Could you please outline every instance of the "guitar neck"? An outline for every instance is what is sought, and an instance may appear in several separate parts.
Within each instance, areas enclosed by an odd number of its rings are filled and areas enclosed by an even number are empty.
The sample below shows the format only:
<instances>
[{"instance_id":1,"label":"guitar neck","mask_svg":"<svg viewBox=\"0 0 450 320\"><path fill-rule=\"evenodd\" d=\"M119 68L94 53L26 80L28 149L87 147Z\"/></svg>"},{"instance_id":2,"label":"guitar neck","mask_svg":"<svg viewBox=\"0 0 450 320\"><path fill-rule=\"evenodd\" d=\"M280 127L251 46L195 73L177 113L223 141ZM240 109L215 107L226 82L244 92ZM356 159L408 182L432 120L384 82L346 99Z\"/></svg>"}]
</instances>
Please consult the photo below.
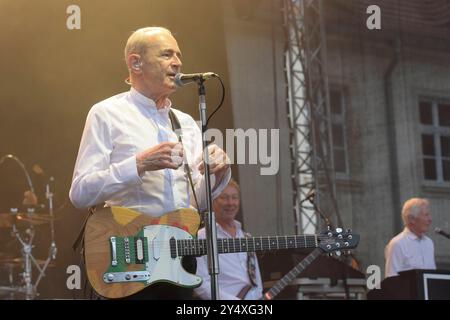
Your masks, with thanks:
<instances>
[{"instance_id":1,"label":"guitar neck","mask_svg":"<svg viewBox=\"0 0 450 320\"><path fill-rule=\"evenodd\" d=\"M314 248L318 247L318 240L316 235L297 235L293 236L280 236L258 237L234 238L229 238L217 239L217 247L218 253L226 253L249 252L264 251L285 249ZM207 254L207 245L205 239L195 239L191 240L177 240L177 250L178 256L203 255Z\"/></svg>"},{"instance_id":2,"label":"guitar neck","mask_svg":"<svg viewBox=\"0 0 450 320\"><path fill-rule=\"evenodd\" d=\"M264 295L264 300L272 300L276 296L303 271L323 252L320 248L317 248L313 251L306 257L297 265L282 278L268 291Z\"/></svg>"}]
</instances>

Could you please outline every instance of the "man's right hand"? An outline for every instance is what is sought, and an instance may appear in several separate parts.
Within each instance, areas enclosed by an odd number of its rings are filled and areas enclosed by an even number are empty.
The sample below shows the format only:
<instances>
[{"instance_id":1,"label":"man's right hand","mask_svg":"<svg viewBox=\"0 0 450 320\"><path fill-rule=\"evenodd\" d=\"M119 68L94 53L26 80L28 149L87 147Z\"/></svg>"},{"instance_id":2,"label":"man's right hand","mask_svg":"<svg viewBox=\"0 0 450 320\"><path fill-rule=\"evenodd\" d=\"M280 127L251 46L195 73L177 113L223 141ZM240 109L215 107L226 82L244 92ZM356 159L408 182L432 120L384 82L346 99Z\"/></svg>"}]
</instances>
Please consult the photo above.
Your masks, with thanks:
<instances>
[{"instance_id":1,"label":"man's right hand","mask_svg":"<svg viewBox=\"0 0 450 320\"><path fill-rule=\"evenodd\" d=\"M154 171L168 168L171 169L178 169L182 165L183 161L183 148L181 143L177 142L163 142L136 155L136 162L138 174L141 175L146 171Z\"/></svg>"}]
</instances>

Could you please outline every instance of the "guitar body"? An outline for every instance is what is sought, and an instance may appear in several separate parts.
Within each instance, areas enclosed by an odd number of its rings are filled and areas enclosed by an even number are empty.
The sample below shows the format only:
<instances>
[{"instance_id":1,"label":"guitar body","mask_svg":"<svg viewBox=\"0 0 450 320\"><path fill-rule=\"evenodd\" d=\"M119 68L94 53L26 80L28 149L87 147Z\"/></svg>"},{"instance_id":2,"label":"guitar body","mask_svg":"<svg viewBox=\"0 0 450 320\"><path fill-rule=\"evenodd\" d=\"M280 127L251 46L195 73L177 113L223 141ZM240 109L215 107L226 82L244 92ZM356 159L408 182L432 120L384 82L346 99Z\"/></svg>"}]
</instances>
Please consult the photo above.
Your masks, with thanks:
<instances>
[{"instance_id":1,"label":"guitar body","mask_svg":"<svg viewBox=\"0 0 450 320\"><path fill-rule=\"evenodd\" d=\"M196 236L200 220L197 212L191 209L180 209L157 218L151 217L123 207L103 208L89 217L85 230L85 260L88 280L96 292L100 295L107 298L120 298L132 295L157 282L165 282L184 287L198 287L202 282L201 278L189 273L182 267L181 262L182 257L173 255L168 245L170 239L192 239Z\"/></svg>"}]
</instances>

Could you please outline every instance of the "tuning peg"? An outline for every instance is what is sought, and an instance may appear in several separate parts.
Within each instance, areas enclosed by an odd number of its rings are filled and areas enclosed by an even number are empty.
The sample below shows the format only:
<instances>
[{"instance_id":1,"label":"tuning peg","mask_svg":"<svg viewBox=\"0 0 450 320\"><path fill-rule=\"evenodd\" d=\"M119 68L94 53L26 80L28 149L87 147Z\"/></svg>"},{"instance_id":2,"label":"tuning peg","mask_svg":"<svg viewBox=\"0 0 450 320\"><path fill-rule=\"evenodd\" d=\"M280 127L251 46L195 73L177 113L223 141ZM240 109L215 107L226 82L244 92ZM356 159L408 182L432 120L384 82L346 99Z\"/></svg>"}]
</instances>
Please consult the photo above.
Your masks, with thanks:
<instances>
[{"instance_id":1,"label":"tuning peg","mask_svg":"<svg viewBox=\"0 0 450 320\"><path fill-rule=\"evenodd\" d=\"M352 233L352 229L349 228L347 229L346 230L347 233Z\"/></svg>"},{"instance_id":2,"label":"tuning peg","mask_svg":"<svg viewBox=\"0 0 450 320\"><path fill-rule=\"evenodd\" d=\"M341 256L341 251L339 250L337 251L335 251L336 256L339 256L337 257Z\"/></svg>"}]
</instances>

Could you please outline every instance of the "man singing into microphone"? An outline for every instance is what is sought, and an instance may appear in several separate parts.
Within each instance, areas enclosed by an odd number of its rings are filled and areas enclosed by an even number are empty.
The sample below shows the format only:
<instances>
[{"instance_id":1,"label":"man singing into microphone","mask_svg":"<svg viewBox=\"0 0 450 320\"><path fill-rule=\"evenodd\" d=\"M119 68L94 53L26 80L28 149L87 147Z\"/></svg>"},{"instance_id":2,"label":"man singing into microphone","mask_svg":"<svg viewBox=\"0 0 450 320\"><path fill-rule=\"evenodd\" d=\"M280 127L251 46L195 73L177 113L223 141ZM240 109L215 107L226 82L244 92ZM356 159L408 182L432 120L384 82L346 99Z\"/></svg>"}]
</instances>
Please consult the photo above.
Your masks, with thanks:
<instances>
[{"instance_id":1,"label":"man singing into microphone","mask_svg":"<svg viewBox=\"0 0 450 320\"><path fill-rule=\"evenodd\" d=\"M88 114L75 166L70 193L70 199L77 208L83 209L98 204L104 203L108 206L118 206L127 207L153 217L158 217L179 208L196 207L201 211L206 208L204 169L202 154L201 131L192 117L172 107L169 97L176 90L175 77L181 70L181 53L176 40L168 29L157 27L147 27L135 31L129 38L125 47L125 61L130 74L127 81L131 86L129 91L113 96L94 105ZM211 144L208 149L210 162L211 184L214 198L218 196L227 185L231 175L228 158L222 149ZM149 287L131 298L159 299L187 299L191 297L191 290L159 284ZM195 257L184 263L189 271L195 273ZM181 128L181 143L176 133L177 122ZM191 171L192 185L190 185L187 171ZM186 162L190 169L185 168Z\"/></svg>"},{"instance_id":2,"label":"man singing into microphone","mask_svg":"<svg viewBox=\"0 0 450 320\"><path fill-rule=\"evenodd\" d=\"M434 254L434 245L431 239L425 235L432 222L432 219L428 200L420 198L413 198L405 201L402 211L402 216L405 227L403 231L392 239L386 247L385 252L386 263L385 272L386 277L396 276L401 271L413 269L436 269Z\"/></svg>"}]
</instances>

